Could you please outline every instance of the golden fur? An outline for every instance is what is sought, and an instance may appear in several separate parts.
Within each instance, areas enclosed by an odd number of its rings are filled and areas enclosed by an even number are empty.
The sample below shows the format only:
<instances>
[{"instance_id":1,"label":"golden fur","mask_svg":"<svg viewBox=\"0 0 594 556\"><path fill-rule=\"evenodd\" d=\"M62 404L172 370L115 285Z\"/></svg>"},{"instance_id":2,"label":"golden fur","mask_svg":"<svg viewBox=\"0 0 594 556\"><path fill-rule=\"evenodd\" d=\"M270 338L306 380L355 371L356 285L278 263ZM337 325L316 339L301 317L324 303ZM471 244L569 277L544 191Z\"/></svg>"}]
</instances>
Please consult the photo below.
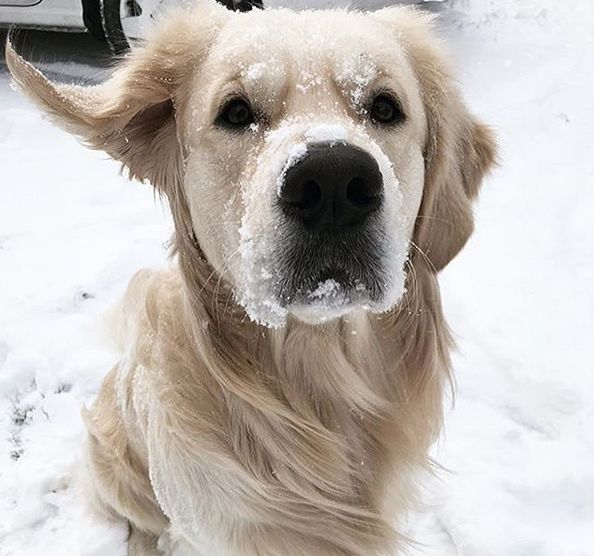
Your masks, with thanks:
<instances>
[{"instance_id":1,"label":"golden fur","mask_svg":"<svg viewBox=\"0 0 594 556\"><path fill-rule=\"evenodd\" d=\"M430 17L414 10L388 9L368 15L335 11L320 15L273 12L234 15L204 1L193 12L170 17L147 43L123 60L107 84L91 88L53 84L7 46L7 62L17 84L59 123L94 148L104 150L128 169L132 177L151 182L167 199L173 214L175 266L165 271L142 271L133 278L119 312L118 331L125 355L107 376L94 406L84 414L89 433L87 477L94 506L106 515L126 519L131 525L130 554L186 553L207 556L364 556L392 554L407 542L397 528L413 504L419 474L430 467L427 451L441 429L443 389L449 382L451 338L442 313L436 275L464 245L473 228L471 206L483 176L495 159L492 134L469 114L448 72L442 46L433 36ZM186 183L189 151L209 148L190 124L197 86L217 80L216 65L202 71L212 47L225 52L226 42L219 38L228 25L264 26L299 27L303 18L324 18L368 34L382 32L381 41L389 59L391 45L403 52L411 74L404 85L420 98L418 122L425 176L407 267L407 290L398 306L380 316L361 311L317 326L290 317L284 326L272 330L251 321L233 297L233 281L218 254L218 241L197 220L196 210L211 210L216 218L224 217L209 195L200 200L207 209L195 208ZM233 175L205 171L206 179L234 181ZM243 55L235 49L229 59Z\"/></svg>"}]
</instances>

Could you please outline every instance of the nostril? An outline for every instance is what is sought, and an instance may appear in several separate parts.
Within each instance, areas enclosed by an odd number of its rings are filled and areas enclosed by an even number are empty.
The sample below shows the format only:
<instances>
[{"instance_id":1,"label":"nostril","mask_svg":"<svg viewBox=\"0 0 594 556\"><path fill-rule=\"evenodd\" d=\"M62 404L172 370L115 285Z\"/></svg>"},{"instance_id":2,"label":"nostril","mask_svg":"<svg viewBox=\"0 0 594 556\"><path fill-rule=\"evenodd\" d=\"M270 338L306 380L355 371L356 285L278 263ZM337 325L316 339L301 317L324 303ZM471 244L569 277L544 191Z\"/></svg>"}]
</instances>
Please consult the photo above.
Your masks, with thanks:
<instances>
[{"instance_id":1,"label":"nostril","mask_svg":"<svg viewBox=\"0 0 594 556\"><path fill-rule=\"evenodd\" d=\"M369 187L367 181L360 177L355 177L348 184L346 192L346 197L349 202L356 206L364 208L377 203L378 198L378 194L374 189Z\"/></svg>"},{"instance_id":2,"label":"nostril","mask_svg":"<svg viewBox=\"0 0 594 556\"><path fill-rule=\"evenodd\" d=\"M320 185L316 181L312 180L307 180L303 185L302 196L298 205L299 208L305 210L312 209L318 206L322 198L322 193Z\"/></svg>"},{"instance_id":3,"label":"nostril","mask_svg":"<svg viewBox=\"0 0 594 556\"><path fill-rule=\"evenodd\" d=\"M323 202L323 194L321 186L317 181L312 179L303 181L291 181L285 185L280 195L284 207L291 215L298 215L302 218L310 218L319 209Z\"/></svg>"}]
</instances>

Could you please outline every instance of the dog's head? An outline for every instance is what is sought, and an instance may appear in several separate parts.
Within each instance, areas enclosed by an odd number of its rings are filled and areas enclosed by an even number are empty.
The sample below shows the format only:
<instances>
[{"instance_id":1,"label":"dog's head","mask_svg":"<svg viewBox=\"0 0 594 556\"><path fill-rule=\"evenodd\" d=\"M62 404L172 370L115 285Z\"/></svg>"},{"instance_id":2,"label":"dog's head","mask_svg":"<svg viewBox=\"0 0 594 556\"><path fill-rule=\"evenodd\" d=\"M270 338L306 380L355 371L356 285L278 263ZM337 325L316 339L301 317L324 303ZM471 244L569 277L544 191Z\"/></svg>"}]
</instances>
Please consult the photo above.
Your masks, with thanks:
<instances>
[{"instance_id":1,"label":"dog's head","mask_svg":"<svg viewBox=\"0 0 594 556\"><path fill-rule=\"evenodd\" d=\"M200 249L217 274L227 281L253 321L280 326L289 314L310 322L320 322L361 308L379 313L395 307L405 290L405 268L411 245L438 271L461 249L472 231L471 202L495 156L491 134L468 113L449 75L440 45L432 35L430 16L409 9L395 8L368 14L340 11L294 13L283 9L236 14L205 0L193 11L170 17L143 47L133 51L106 84L90 88L52 84L8 46L7 61L16 81L65 127L123 163L134 177L151 182L168 196L176 219L177 234L196 238L187 248Z\"/></svg>"}]
</instances>

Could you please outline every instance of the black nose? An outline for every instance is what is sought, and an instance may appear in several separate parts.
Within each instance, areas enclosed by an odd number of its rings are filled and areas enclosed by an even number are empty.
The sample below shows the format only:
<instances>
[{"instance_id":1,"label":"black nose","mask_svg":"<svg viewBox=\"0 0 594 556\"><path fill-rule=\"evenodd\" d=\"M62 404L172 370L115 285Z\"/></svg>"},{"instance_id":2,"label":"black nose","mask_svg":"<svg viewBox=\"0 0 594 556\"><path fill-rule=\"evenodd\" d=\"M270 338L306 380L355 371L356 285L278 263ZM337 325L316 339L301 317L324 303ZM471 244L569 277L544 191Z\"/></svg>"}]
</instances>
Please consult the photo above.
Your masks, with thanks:
<instances>
[{"instance_id":1,"label":"black nose","mask_svg":"<svg viewBox=\"0 0 594 556\"><path fill-rule=\"evenodd\" d=\"M286 171L279 196L282 208L286 214L299 221L309 230L342 229L360 226L370 214L378 210L381 206L383 193L383 178L377 163L371 155L362 149L346 143L321 142L308 145L306 154L300 161Z\"/></svg>"}]
</instances>

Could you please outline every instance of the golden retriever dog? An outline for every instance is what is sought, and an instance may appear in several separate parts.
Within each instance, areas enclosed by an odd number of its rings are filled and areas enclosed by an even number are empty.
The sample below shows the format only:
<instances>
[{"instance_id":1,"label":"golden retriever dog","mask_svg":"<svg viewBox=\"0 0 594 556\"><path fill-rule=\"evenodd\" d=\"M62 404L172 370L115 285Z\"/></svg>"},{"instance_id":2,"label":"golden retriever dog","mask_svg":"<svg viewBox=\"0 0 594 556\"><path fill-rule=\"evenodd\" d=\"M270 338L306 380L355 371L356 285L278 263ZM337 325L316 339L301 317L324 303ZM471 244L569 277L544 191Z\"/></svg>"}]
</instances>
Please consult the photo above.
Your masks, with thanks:
<instances>
[{"instance_id":1,"label":"golden retriever dog","mask_svg":"<svg viewBox=\"0 0 594 556\"><path fill-rule=\"evenodd\" d=\"M149 182L168 200L175 226L171 269L140 271L132 280L113 329L122 345L122 358L108 375L93 407L84 413L88 429L86 481L94 508L130 523L129 554L186 554L206 556L362 556L397 554L408 546L403 524L424 471L432 468L428 452L442 425L442 398L449 383L451 338L442 312L436 274L459 252L473 230L472 205L484 175L494 162L495 148L491 132L469 113L450 74L444 48L434 35L431 16L411 9L389 8L376 12L268 10L234 14L213 1L202 0L190 11L169 14L150 38L121 61L109 81L94 87L53 84L7 45L7 62L17 84L62 127L121 162L133 178Z\"/></svg>"}]
</instances>

